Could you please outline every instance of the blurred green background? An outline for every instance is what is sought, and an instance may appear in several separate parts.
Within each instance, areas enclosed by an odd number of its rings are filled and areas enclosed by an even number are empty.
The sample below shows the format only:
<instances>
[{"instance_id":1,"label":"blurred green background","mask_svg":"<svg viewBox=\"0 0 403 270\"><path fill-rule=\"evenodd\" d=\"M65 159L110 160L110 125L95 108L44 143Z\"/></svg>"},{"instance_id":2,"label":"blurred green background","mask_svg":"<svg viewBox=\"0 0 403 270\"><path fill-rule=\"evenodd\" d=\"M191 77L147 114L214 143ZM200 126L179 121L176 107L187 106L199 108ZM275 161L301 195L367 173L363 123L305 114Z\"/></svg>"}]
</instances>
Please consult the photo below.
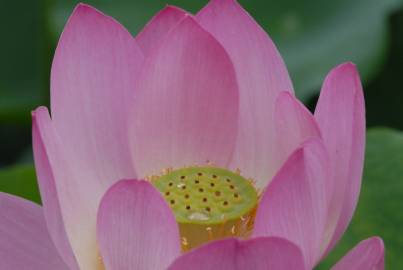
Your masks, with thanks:
<instances>
[{"instance_id":1,"label":"blurred green background","mask_svg":"<svg viewBox=\"0 0 403 270\"><path fill-rule=\"evenodd\" d=\"M357 211L348 231L338 246L317 269L327 269L349 249L361 240L373 235L381 235L385 241L387 252L387 269L403 269L403 257L399 256L403 250L403 43L403 0L303 0L262 1L256 0L245 0L240 2L265 29L276 43L285 60L291 74L297 94L310 109L314 108L322 80L332 67L345 61L352 61L357 64L362 76L366 96L368 133L365 170L361 196ZM30 111L40 105L47 105L49 101L49 73L53 52L58 38L69 15L78 1L64 0L27 0L23 1L0 1L0 28L1 32L0 53L0 190L19 195L38 202L40 198L38 193L32 159L30 125ZM167 4L174 4L195 13L208 1L164 0L147 1L125 0L88 0L90 4L119 20L135 35L153 15Z\"/></svg>"}]
</instances>

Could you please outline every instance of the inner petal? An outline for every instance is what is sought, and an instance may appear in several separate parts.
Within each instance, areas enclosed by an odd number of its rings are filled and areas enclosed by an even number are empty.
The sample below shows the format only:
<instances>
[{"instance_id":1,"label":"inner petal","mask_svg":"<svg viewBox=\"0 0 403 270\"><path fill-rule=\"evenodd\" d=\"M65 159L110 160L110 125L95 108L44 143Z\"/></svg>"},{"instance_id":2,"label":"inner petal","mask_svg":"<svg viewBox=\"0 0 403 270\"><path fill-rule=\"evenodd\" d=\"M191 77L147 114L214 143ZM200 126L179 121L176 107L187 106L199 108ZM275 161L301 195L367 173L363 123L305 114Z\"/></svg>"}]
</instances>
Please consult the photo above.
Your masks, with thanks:
<instances>
[{"instance_id":1,"label":"inner petal","mask_svg":"<svg viewBox=\"0 0 403 270\"><path fill-rule=\"evenodd\" d=\"M239 174L221 168L209 167L190 167L174 170L168 170L161 176L155 176L151 179L153 184L161 193L173 211L177 220L182 240L182 250L186 251L210 241L230 237L238 237L243 238L249 236L253 226L257 206L258 198L257 192L252 182L246 179Z\"/></svg>"}]
</instances>

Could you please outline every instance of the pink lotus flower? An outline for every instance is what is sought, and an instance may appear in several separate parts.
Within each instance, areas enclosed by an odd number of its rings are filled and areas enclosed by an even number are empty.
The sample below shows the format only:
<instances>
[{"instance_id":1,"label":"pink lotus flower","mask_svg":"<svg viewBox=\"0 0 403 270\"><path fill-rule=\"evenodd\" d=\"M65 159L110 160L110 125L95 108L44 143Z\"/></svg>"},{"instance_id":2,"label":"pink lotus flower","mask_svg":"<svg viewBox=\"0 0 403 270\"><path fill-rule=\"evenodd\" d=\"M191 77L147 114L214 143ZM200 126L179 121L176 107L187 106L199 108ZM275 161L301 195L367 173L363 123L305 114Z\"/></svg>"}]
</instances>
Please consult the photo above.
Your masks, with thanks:
<instances>
[{"instance_id":1,"label":"pink lotus flower","mask_svg":"<svg viewBox=\"0 0 403 270\"><path fill-rule=\"evenodd\" d=\"M167 7L154 17L135 39L116 21L85 5L78 6L66 25L55 54L51 77L51 119L46 107L38 108L33 114L33 142L36 168L44 207L4 194L0 195L0 269L16 270L25 269L117 270L130 269L312 269L332 250L348 226L354 211L360 190L365 140L364 100L358 72L352 63L342 64L331 71L325 80L314 116L294 97L292 84L283 61L271 40L244 10L233 0L213 0L195 16L173 7ZM360 243L331 269L383 269L383 242L378 238L371 238ZM254 178L254 185L243 177ZM167 167L163 176L157 173ZM124 179L146 179L150 181Z\"/></svg>"}]
</instances>

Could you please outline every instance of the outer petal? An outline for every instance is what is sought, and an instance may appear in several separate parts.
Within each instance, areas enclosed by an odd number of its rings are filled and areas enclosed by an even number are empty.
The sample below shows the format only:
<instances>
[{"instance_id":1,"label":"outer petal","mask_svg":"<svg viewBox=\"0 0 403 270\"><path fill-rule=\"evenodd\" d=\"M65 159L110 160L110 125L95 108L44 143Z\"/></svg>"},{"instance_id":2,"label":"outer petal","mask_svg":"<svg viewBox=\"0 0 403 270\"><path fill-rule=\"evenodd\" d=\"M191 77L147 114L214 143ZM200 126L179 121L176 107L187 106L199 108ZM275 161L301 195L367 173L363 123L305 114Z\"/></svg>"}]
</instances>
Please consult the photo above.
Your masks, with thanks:
<instances>
[{"instance_id":1,"label":"outer petal","mask_svg":"<svg viewBox=\"0 0 403 270\"><path fill-rule=\"evenodd\" d=\"M305 269L303 258L301 252L297 246L286 240L280 238L270 237L262 237L242 242L236 239L230 239L218 241L201 247L180 257L170 266L169 270L183 270L187 269L198 270L254 270L289 270L287 269L300 270Z\"/></svg>"},{"instance_id":2,"label":"outer petal","mask_svg":"<svg viewBox=\"0 0 403 270\"><path fill-rule=\"evenodd\" d=\"M373 237L359 243L357 246L341 259L331 270L384 270L384 245L382 239L377 237Z\"/></svg>"},{"instance_id":3,"label":"outer petal","mask_svg":"<svg viewBox=\"0 0 403 270\"><path fill-rule=\"evenodd\" d=\"M181 21L186 16L186 12L179 8L172 6L167 6L151 19L140 33L135 38L139 46L144 54L147 55L151 52L153 47L159 44L169 31Z\"/></svg>"},{"instance_id":4,"label":"outer petal","mask_svg":"<svg viewBox=\"0 0 403 270\"><path fill-rule=\"evenodd\" d=\"M51 111L55 126L63 138L64 143L70 145L74 150L79 168L92 171L93 178L86 181L96 180L108 186L119 176L130 177L134 175L133 169L128 148L127 127L127 119L130 97L134 96L134 84L143 58L139 49L131 35L119 24L111 18L90 7L82 4L77 6L65 27L56 50L51 73Z\"/></svg>"},{"instance_id":5,"label":"outer petal","mask_svg":"<svg viewBox=\"0 0 403 270\"><path fill-rule=\"evenodd\" d=\"M347 63L337 67L331 71L325 80L315 113L315 117L320 127L325 145L329 153L334 174L334 178L328 179L334 183L334 189L332 201L328 219L327 232L328 238L324 243L324 248L329 244L327 251L334 247L347 227L350 221L356 206L361 185L361 180L363 167L365 143L365 107L363 94L358 72L353 64Z\"/></svg>"},{"instance_id":6,"label":"outer petal","mask_svg":"<svg viewBox=\"0 0 403 270\"><path fill-rule=\"evenodd\" d=\"M69 269L60 257L49 236L41 207L31 202L0 192L0 269L15 270L27 269L36 270L67 270Z\"/></svg>"},{"instance_id":7,"label":"outer petal","mask_svg":"<svg viewBox=\"0 0 403 270\"><path fill-rule=\"evenodd\" d=\"M238 108L238 89L234 70L231 62L225 51L213 37L199 26L189 15L172 31L156 50L147 58L137 90L138 94L134 102L131 124L131 134L134 163L139 176L160 172L165 167L179 167L196 163L202 164L209 160L221 166L226 166L230 159L232 154L237 134Z\"/></svg>"},{"instance_id":8,"label":"outer petal","mask_svg":"<svg viewBox=\"0 0 403 270\"><path fill-rule=\"evenodd\" d=\"M68 237L80 268L88 270L97 269L99 263L95 235L96 213L101 196L118 179L135 176L128 145L127 130L127 117L130 97L134 94L134 84L142 59L141 53L130 34L117 22L86 5L78 5L67 24L57 47L52 68L51 85L52 125L40 128L45 146L54 175L60 206Z\"/></svg>"},{"instance_id":9,"label":"outer petal","mask_svg":"<svg viewBox=\"0 0 403 270\"><path fill-rule=\"evenodd\" d=\"M165 269L180 253L180 246L181 248L178 226L171 210L159 193L149 182L130 180L122 180L110 188L105 195L102 200L98 214L97 235L100 247L100 251L106 268L110 270L128 270L135 269L152 270Z\"/></svg>"},{"instance_id":10,"label":"outer petal","mask_svg":"<svg viewBox=\"0 0 403 270\"><path fill-rule=\"evenodd\" d=\"M293 152L296 149L305 141L309 138L315 137L319 138L321 137L318 125L310 111L289 92L282 92L278 97L276 101L274 117L275 125L274 131L275 133L275 147L276 159L274 160L276 167L281 167L287 159Z\"/></svg>"},{"instance_id":11,"label":"outer petal","mask_svg":"<svg viewBox=\"0 0 403 270\"><path fill-rule=\"evenodd\" d=\"M70 245L65 229L62 217L59 201L57 194L54 176L51 168L46 150L40 130L40 127L51 125L49 115L45 108L41 108L32 114L33 118L32 134L35 165L38 182L40 188L43 207L43 211L49 233L57 249L71 270L78 269L78 266Z\"/></svg>"},{"instance_id":12,"label":"outer petal","mask_svg":"<svg viewBox=\"0 0 403 270\"><path fill-rule=\"evenodd\" d=\"M68 241L70 244L80 268L89 269L98 269L99 265L98 254L95 233L96 213L100 199L103 194L103 188L100 182L93 181L89 181L91 175L89 170L77 170L77 157L75 158L74 150L65 143L57 132L46 108L40 107L33 113L34 117L34 124L43 143L54 180L54 190L49 178L50 171L43 172L45 165L38 158L43 154L39 145L34 145L35 157L39 180L40 184L41 194L44 198L44 204L52 204L45 207L46 218L51 234L54 239L59 250L63 249L65 252L65 260L72 264L72 255L70 255ZM63 231L64 227L68 240L66 240ZM59 215L58 210L59 206L61 217ZM61 234L56 236L57 232Z\"/></svg>"},{"instance_id":13,"label":"outer petal","mask_svg":"<svg viewBox=\"0 0 403 270\"><path fill-rule=\"evenodd\" d=\"M277 236L285 238L297 244L301 249L304 255L307 268L311 269L316 264L325 224L328 205L326 194L327 189L325 179L328 178L329 167L327 154L320 139L311 139L294 152L275 177L264 193L257 211L253 236Z\"/></svg>"},{"instance_id":14,"label":"outer petal","mask_svg":"<svg viewBox=\"0 0 403 270\"><path fill-rule=\"evenodd\" d=\"M284 63L275 46L265 32L241 6L234 0L211 0L208 5L197 14L197 20L203 27L212 33L228 52L235 66L240 89L240 116L239 135L237 147L232 165L241 169L245 176L254 177L260 187L265 186L277 170L272 164L273 152L273 125L272 116L276 97L282 91L292 91L293 87Z\"/></svg>"}]
</instances>

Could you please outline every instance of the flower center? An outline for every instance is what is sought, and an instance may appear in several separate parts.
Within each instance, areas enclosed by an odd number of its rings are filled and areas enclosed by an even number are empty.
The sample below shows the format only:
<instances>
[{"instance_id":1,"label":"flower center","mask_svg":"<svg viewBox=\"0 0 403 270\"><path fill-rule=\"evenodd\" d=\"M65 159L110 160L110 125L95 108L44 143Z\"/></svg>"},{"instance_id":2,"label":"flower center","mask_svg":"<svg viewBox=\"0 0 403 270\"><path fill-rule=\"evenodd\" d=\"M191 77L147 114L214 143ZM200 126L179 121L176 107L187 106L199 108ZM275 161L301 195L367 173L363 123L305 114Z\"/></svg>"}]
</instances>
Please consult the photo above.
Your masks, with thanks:
<instances>
[{"instance_id":1,"label":"flower center","mask_svg":"<svg viewBox=\"0 0 403 270\"><path fill-rule=\"evenodd\" d=\"M256 190L251 182L238 174L225 169L212 167L190 167L167 172L166 174L152 180L153 184L161 193L173 211L177 220L182 240L182 250L187 251L209 241L215 240L227 237L247 237L252 230L258 199Z\"/></svg>"}]
</instances>

